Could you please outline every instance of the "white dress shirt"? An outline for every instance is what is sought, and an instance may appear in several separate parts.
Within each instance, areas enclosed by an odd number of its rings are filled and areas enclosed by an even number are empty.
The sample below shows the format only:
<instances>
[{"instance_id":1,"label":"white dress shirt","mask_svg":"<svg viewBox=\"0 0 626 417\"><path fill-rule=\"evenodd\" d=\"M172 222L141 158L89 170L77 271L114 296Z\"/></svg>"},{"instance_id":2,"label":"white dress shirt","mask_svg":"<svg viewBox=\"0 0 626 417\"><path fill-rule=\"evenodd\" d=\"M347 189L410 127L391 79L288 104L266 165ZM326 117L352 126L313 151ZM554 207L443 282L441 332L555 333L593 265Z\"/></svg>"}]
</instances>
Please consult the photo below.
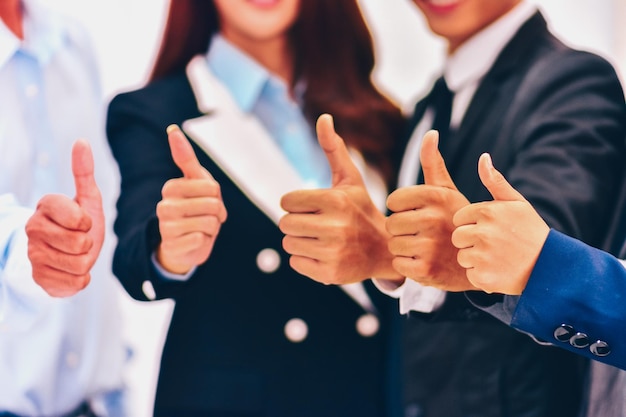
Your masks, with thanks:
<instances>
[{"instance_id":1,"label":"white dress shirt","mask_svg":"<svg viewBox=\"0 0 626 417\"><path fill-rule=\"evenodd\" d=\"M27 240L23 227L43 193L61 193L73 198L75 191L71 167L71 146L76 139L85 138L91 142L96 164L96 179L103 194L107 218L111 220L118 174L104 137L104 108L92 48L85 33L78 27L36 4L34 0L25 1L25 40L21 41L0 21L0 344L0 411L29 416L56 416L74 410L82 401L93 398L118 398L122 388L122 366L126 356L121 334L121 318L117 303L121 290L110 270L113 233L108 233L101 257L92 271L92 281L85 290L70 298L51 298L33 281L31 267L27 257ZM121 416L121 411L111 411L111 416Z\"/></svg>"},{"instance_id":2,"label":"white dress shirt","mask_svg":"<svg viewBox=\"0 0 626 417\"><path fill-rule=\"evenodd\" d=\"M481 81L494 64L499 54L521 27L537 10L536 6L523 0L519 5L468 40L446 59L443 74L449 89L454 93L450 125L452 129L458 128ZM402 285L398 286L389 281L375 279L374 282L381 291L399 300L400 313L405 314L412 310L426 313L434 311L444 303L446 292L432 287L427 287L407 278ZM433 121L433 111L428 109L414 131L405 151L399 175L398 187L414 185L419 171L419 154L423 136L431 128Z\"/></svg>"}]
</instances>

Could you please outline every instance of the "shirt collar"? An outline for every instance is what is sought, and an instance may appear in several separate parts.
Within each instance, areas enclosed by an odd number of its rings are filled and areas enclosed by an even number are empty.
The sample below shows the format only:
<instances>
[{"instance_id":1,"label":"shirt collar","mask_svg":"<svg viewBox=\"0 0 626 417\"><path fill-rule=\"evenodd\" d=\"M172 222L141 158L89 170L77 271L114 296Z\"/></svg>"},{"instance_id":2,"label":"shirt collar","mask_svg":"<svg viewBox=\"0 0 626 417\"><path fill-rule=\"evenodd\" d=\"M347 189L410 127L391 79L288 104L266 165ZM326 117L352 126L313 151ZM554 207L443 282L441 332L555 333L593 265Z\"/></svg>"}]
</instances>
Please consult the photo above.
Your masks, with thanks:
<instances>
[{"instance_id":1,"label":"shirt collar","mask_svg":"<svg viewBox=\"0 0 626 417\"><path fill-rule=\"evenodd\" d=\"M47 9L36 0L23 0L22 2L24 9L24 40L22 41L11 32L1 19L0 22L0 67L4 66L17 51L21 50L34 57L41 62L45 63L58 50L62 47L66 40L66 30L60 16Z\"/></svg>"},{"instance_id":2,"label":"shirt collar","mask_svg":"<svg viewBox=\"0 0 626 417\"><path fill-rule=\"evenodd\" d=\"M216 76L227 88L230 92L238 106L245 111L250 111L258 99L262 92L264 87L271 77L268 71L251 57L236 47L218 34L213 36L210 48L207 55L208 65Z\"/></svg>"},{"instance_id":3,"label":"shirt collar","mask_svg":"<svg viewBox=\"0 0 626 417\"><path fill-rule=\"evenodd\" d=\"M444 76L449 89L453 92L457 92L473 82L477 82L488 72L495 62L499 54L510 41L521 27L537 10L536 6L526 1L522 1L516 7L472 37L451 55L447 59L444 71Z\"/></svg>"}]
</instances>

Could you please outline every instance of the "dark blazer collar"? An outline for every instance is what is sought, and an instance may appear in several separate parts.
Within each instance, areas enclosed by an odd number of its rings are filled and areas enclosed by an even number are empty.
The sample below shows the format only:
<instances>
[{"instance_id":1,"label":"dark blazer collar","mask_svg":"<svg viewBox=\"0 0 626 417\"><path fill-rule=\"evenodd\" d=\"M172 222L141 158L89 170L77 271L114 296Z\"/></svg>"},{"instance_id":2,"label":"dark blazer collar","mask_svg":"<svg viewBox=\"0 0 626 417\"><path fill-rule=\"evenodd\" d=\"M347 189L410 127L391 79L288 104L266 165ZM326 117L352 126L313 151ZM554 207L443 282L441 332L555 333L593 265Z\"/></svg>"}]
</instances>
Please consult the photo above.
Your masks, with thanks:
<instances>
[{"instance_id":1,"label":"dark blazer collar","mask_svg":"<svg viewBox=\"0 0 626 417\"><path fill-rule=\"evenodd\" d=\"M499 55L494 64L482 80L471 102L455 135L454 142L464 142L467 136L471 135L477 122L484 120L484 115L490 111L489 103L494 103L500 91L501 84L510 76L515 73L528 62L540 42L552 36L548 31L546 22L541 13L537 12L525 22ZM462 147L455 146L456 151L460 151Z\"/></svg>"},{"instance_id":2,"label":"dark blazer collar","mask_svg":"<svg viewBox=\"0 0 626 417\"><path fill-rule=\"evenodd\" d=\"M485 79L498 79L505 76L521 64L536 46L537 42L549 35L547 24L545 20L540 12L537 12L527 20L520 28L511 40L502 51L496 60L492 68L487 74Z\"/></svg>"}]
</instances>

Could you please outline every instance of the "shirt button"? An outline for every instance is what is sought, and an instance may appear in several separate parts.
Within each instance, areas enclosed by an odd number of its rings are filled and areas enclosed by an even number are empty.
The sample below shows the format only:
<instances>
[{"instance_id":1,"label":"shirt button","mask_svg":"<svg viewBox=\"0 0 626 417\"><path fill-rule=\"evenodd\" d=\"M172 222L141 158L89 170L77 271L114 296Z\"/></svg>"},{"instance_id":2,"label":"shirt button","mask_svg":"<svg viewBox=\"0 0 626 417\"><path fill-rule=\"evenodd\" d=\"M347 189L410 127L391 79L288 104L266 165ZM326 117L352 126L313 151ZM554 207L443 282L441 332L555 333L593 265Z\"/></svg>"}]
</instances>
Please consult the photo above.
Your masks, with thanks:
<instances>
[{"instance_id":1,"label":"shirt button","mask_svg":"<svg viewBox=\"0 0 626 417\"><path fill-rule=\"evenodd\" d=\"M285 324L284 331L286 338L290 341L294 343L298 343L304 341L308 335L308 327L305 321L301 319L297 318L293 318Z\"/></svg>"},{"instance_id":2,"label":"shirt button","mask_svg":"<svg viewBox=\"0 0 626 417\"><path fill-rule=\"evenodd\" d=\"M144 294L148 300L155 300L156 298L156 293L152 283L148 280L144 280L142 284L142 290Z\"/></svg>"},{"instance_id":3,"label":"shirt button","mask_svg":"<svg viewBox=\"0 0 626 417\"><path fill-rule=\"evenodd\" d=\"M38 95L39 91L39 89L37 85L35 84L29 84L25 89L25 93L28 98L33 98Z\"/></svg>"},{"instance_id":4,"label":"shirt button","mask_svg":"<svg viewBox=\"0 0 626 417\"><path fill-rule=\"evenodd\" d=\"M378 332L380 324L378 318L373 314L369 313L363 315L357 320L356 325L357 332L364 337L369 337L374 336Z\"/></svg>"},{"instance_id":5,"label":"shirt button","mask_svg":"<svg viewBox=\"0 0 626 417\"><path fill-rule=\"evenodd\" d=\"M48 167L50 161L50 157L48 153L44 152L40 152L37 157L37 162L40 167L44 168Z\"/></svg>"},{"instance_id":6,"label":"shirt button","mask_svg":"<svg viewBox=\"0 0 626 417\"><path fill-rule=\"evenodd\" d=\"M78 367L80 361L79 356L77 353L73 352L68 352L65 358L66 364L69 368L74 369Z\"/></svg>"},{"instance_id":7,"label":"shirt button","mask_svg":"<svg viewBox=\"0 0 626 417\"><path fill-rule=\"evenodd\" d=\"M260 251L257 256L256 260L257 266L262 272L267 273L273 273L279 268L281 261L279 253L275 249L267 248Z\"/></svg>"}]
</instances>

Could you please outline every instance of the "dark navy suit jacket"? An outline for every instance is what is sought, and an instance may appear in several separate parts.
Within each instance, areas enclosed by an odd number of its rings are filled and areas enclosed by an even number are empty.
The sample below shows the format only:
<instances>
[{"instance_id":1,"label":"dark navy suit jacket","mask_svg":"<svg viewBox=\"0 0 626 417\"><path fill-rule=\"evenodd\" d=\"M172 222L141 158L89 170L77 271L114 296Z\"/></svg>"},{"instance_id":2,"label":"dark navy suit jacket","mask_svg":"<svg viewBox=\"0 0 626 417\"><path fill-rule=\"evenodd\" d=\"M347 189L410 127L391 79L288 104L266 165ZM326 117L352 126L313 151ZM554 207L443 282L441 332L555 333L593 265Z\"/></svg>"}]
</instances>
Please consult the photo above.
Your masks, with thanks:
<instances>
[{"instance_id":1,"label":"dark navy suit jacket","mask_svg":"<svg viewBox=\"0 0 626 417\"><path fill-rule=\"evenodd\" d=\"M610 64L600 57L568 48L551 35L542 16L538 13L527 21L504 49L478 87L458 130L440 142L440 149L453 179L461 192L472 202L492 200L477 176L477 162L482 152L490 152L495 165L534 206L551 227L600 247L605 237L616 202L615 190L621 187L626 159L624 140L626 129L626 107L618 77ZM472 305L463 293L448 293L446 301L437 313L429 315L412 314L404 323L403 339L406 407L418 415L430 417L494 416L571 416L576 414L577 401L562 402L563 398L580 398L586 360L551 346L543 346ZM429 103L428 98L416 105L414 125L419 123Z\"/></svg>"}]
</instances>

